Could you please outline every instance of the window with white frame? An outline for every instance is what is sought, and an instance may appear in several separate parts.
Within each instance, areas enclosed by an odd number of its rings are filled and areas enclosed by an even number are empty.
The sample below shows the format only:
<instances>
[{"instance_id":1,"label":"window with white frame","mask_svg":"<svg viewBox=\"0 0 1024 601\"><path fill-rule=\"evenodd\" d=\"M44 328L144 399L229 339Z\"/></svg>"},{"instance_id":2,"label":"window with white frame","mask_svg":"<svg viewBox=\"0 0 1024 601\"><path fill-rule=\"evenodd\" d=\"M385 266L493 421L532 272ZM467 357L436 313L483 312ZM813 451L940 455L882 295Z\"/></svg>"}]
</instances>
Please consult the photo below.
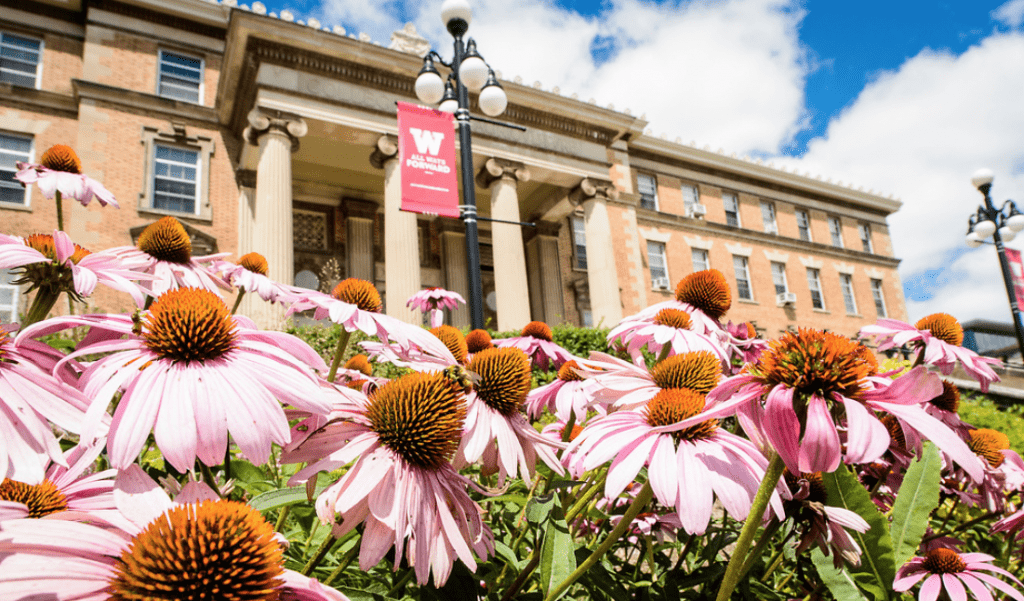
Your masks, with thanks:
<instances>
[{"instance_id":1,"label":"window with white frame","mask_svg":"<svg viewBox=\"0 0 1024 601\"><path fill-rule=\"evenodd\" d=\"M20 136L4 133L0 133L0 206L7 205L28 205L28 189L20 182L14 178L17 171L16 162L31 162L32 150L32 137Z\"/></svg>"},{"instance_id":2,"label":"window with white frame","mask_svg":"<svg viewBox=\"0 0 1024 601\"><path fill-rule=\"evenodd\" d=\"M774 203L766 201L761 201L760 205L761 209L764 230L766 233L777 234L778 230L776 216L776 212Z\"/></svg>"},{"instance_id":3,"label":"window with white frame","mask_svg":"<svg viewBox=\"0 0 1024 601\"><path fill-rule=\"evenodd\" d=\"M723 193L722 197L726 218L727 225L736 227L740 227L740 223L738 201L737 195L732 193Z\"/></svg>"},{"instance_id":4,"label":"window with white frame","mask_svg":"<svg viewBox=\"0 0 1024 601\"><path fill-rule=\"evenodd\" d=\"M640 196L640 206L647 209L658 210L657 186L655 177L652 175L637 173L637 190Z\"/></svg>"},{"instance_id":5,"label":"window with white frame","mask_svg":"<svg viewBox=\"0 0 1024 601\"><path fill-rule=\"evenodd\" d=\"M12 323L18 321L19 287L12 283L16 278L10 269L0 270L0 322L5 323Z\"/></svg>"},{"instance_id":6,"label":"window with white frame","mask_svg":"<svg viewBox=\"0 0 1024 601\"><path fill-rule=\"evenodd\" d=\"M667 270L666 245L663 242L647 241L647 250L650 273L653 288L658 289L665 289L669 288L669 278Z\"/></svg>"},{"instance_id":7,"label":"window with white frame","mask_svg":"<svg viewBox=\"0 0 1024 601\"><path fill-rule=\"evenodd\" d=\"M0 82L7 82L15 85L33 88L39 88L40 75L42 60L42 41L40 40L0 31Z\"/></svg>"},{"instance_id":8,"label":"window with white frame","mask_svg":"<svg viewBox=\"0 0 1024 601\"><path fill-rule=\"evenodd\" d=\"M685 208L688 209L693 206L700 204L700 198L698 186L687 184L681 184L681 190Z\"/></svg>"},{"instance_id":9,"label":"window with white frame","mask_svg":"<svg viewBox=\"0 0 1024 601\"><path fill-rule=\"evenodd\" d=\"M776 262L771 262L771 267L773 282L776 294L783 294L788 292L788 285L786 275L786 268L784 263Z\"/></svg>"},{"instance_id":10,"label":"window with white frame","mask_svg":"<svg viewBox=\"0 0 1024 601\"><path fill-rule=\"evenodd\" d=\"M587 270L587 264L586 239L585 224L584 219L579 216L575 215L571 217L572 225L572 229L574 256L574 268L582 270Z\"/></svg>"},{"instance_id":11,"label":"window with white frame","mask_svg":"<svg viewBox=\"0 0 1024 601\"><path fill-rule=\"evenodd\" d=\"M706 270L710 268L709 257L708 251L704 249L694 248L691 251L693 267L694 272Z\"/></svg>"},{"instance_id":12,"label":"window with white frame","mask_svg":"<svg viewBox=\"0 0 1024 601\"><path fill-rule=\"evenodd\" d=\"M807 275L808 283L813 309L824 310L825 308L821 287L820 274L819 269L813 268L807 268Z\"/></svg>"},{"instance_id":13,"label":"window with white frame","mask_svg":"<svg viewBox=\"0 0 1024 601\"><path fill-rule=\"evenodd\" d=\"M733 257L735 275L737 286L737 295L739 299L753 300L750 281L748 260L745 256L735 255Z\"/></svg>"},{"instance_id":14,"label":"window with white frame","mask_svg":"<svg viewBox=\"0 0 1024 601\"><path fill-rule=\"evenodd\" d=\"M878 319L887 317L887 314L882 286L882 280L876 279L870 279L872 294Z\"/></svg>"},{"instance_id":15,"label":"window with white frame","mask_svg":"<svg viewBox=\"0 0 1024 601\"><path fill-rule=\"evenodd\" d=\"M795 211L800 239L808 242L812 241L810 226L810 220L808 212L803 210L797 210Z\"/></svg>"},{"instance_id":16,"label":"window with white frame","mask_svg":"<svg viewBox=\"0 0 1024 601\"><path fill-rule=\"evenodd\" d=\"M848 314L853 315L857 315L857 309L853 287L852 276L848 274L840 274L840 280L846 312Z\"/></svg>"},{"instance_id":17,"label":"window with white frame","mask_svg":"<svg viewBox=\"0 0 1024 601\"><path fill-rule=\"evenodd\" d=\"M163 97L195 103L201 103L203 87L203 72L204 68L203 59L162 50L160 51L157 94Z\"/></svg>"},{"instance_id":18,"label":"window with white frame","mask_svg":"<svg viewBox=\"0 0 1024 601\"><path fill-rule=\"evenodd\" d=\"M830 232L832 246L839 248L844 248L842 233L842 228L840 219L838 217L828 216L828 224Z\"/></svg>"},{"instance_id":19,"label":"window with white frame","mask_svg":"<svg viewBox=\"0 0 1024 601\"><path fill-rule=\"evenodd\" d=\"M199 151L157 144L155 148L153 171L153 209L193 214L197 212L201 164Z\"/></svg>"},{"instance_id":20,"label":"window with white frame","mask_svg":"<svg viewBox=\"0 0 1024 601\"><path fill-rule=\"evenodd\" d=\"M858 230L862 244L863 252L872 253L873 249L871 237L871 229L869 224L865 223L858 223Z\"/></svg>"}]
</instances>

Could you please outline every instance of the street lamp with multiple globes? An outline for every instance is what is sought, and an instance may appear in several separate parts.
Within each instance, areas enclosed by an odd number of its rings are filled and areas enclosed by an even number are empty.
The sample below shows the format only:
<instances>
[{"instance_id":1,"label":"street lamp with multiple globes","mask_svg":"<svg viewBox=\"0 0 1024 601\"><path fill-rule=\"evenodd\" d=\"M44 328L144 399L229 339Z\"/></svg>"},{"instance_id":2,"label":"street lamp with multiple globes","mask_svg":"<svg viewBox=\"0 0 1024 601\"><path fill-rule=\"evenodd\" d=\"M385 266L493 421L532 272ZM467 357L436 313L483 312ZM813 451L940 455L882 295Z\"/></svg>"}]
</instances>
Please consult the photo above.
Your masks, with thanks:
<instances>
[{"instance_id":1,"label":"street lamp with multiple globes","mask_svg":"<svg viewBox=\"0 0 1024 601\"><path fill-rule=\"evenodd\" d=\"M466 228L466 239L471 321L473 328L484 328L480 259L470 126L469 91L479 92L478 102L481 111L492 118L502 114L507 106L507 98L493 71L478 53L475 41L471 38L464 43L463 38L470 24L472 13L468 0L445 0L441 9L441 17L449 32L454 38L454 56L450 64L434 51L430 51L423 59L423 66L415 82L415 92L420 101L428 105L440 104L439 109L454 114L458 124L463 198L460 213ZM445 83L436 67L435 62L450 70ZM471 117L478 120L504 125L484 118Z\"/></svg>"},{"instance_id":2,"label":"street lamp with multiple globes","mask_svg":"<svg viewBox=\"0 0 1024 601\"><path fill-rule=\"evenodd\" d=\"M990 191L994 177L990 169L978 169L971 178L972 184L984 195L984 203L969 220L969 226L966 242L969 247L976 248L984 243L985 239L992 235L1000 262L1005 285L1009 298L1018 346L1024 361L1024 325L1015 292L1009 264L1005 253L1004 242L1012 241L1018 233L1024 230L1024 216L1012 200L1007 200L1000 209L996 209L990 197Z\"/></svg>"}]
</instances>

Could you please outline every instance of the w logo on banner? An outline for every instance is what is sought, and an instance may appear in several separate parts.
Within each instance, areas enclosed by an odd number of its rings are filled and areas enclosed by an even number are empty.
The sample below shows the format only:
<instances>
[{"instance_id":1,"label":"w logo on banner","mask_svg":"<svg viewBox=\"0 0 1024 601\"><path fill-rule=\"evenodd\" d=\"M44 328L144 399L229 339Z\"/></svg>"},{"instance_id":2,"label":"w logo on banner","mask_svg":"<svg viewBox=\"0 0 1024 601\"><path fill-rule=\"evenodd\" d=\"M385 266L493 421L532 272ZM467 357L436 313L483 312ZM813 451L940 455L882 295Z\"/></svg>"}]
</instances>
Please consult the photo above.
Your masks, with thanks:
<instances>
[{"instance_id":1,"label":"w logo on banner","mask_svg":"<svg viewBox=\"0 0 1024 601\"><path fill-rule=\"evenodd\" d=\"M442 141L444 138L444 133L413 128L409 128L410 133L414 139L415 145L419 154L429 154L436 157L439 154Z\"/></svg>"}]
</instances>

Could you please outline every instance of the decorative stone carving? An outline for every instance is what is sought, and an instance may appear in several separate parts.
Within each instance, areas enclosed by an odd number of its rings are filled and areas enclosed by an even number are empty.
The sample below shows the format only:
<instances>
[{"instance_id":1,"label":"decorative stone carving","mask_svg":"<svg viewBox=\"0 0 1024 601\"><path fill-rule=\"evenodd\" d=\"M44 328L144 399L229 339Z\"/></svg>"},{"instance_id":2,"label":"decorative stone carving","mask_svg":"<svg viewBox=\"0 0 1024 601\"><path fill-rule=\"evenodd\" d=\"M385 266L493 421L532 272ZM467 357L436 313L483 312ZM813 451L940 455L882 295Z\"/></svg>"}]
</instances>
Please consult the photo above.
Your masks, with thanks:
<instances>
[{"instance_id":1,"label":"decorative stone carving","mask_svg":"<svg viewBox=\"0 0 1024 601\"><path fill-rule=\"evenodd\" d=\"M522 163L514 162L496 158L489 158L476 176L477 185L485 189L489 188L496 180L503 179L513 179L520 182L527 182L530 178L530 172Z\"/></svg>"},{"instance_id":2,"label":"decorative stone carving","mask_svg":"<svg viewBox=\"0 0 1024 601\"><path fill-rule=\"evenodd\" d=\"M247 119L249 125L243 132L243 138L250 144L258 146L260 136L272 130L285 133L291 141L292 153L299 149L299 138L305 136L308 131L308 127L306 123L301 117L277 111L257 107L248 112Z\"/></svg>"},{"instance_id":3,"label":"decorative stone carving","mask_svg":"<svg viewBox=\"0 0 1024 601\"><path fill-rule=\"evenodd\" d=\"M597 198L604 200L615 200L618 196L618 191L610 180L599 180L591 178L585 178L569 193L569 199L575 206L583 203L590 199Z\"/></svg>"},{"instance_id":4,"label":"decorative stone carving","mask_svg":"<svg viewBox=\"0 0 1024 601\"><path fill-rule=\"evenodd\" d=\"M236 184L241 188L255 188L256 184L256 170L238 169L235 174L236 178Z\"/></svg>"},{"instance_id":5,"label":"decorative stone carving","mask_svg":"<svg viewBox=\"0 0 1024 601\"><path fill-rule=\"evenodd\" d=\"M376 145L369 158L371 165L377 169L383 169L386 162L391 159L397 158L398 148L398 142L396 136L382 135L377 141Z\"/></svg>"},{"instance_id":6,"label":"decorative stone carving","mask_svg":"<svg viewBox=\"0 0 1024 601\"><path fill-rule=\"evenodd\" d=\"M389 49L397 50L401 52L407 53L422 57L426 55L430 50L430 42L418 33L414 24L409 22L402 28L392 33Z\"/></svg>"}]
</instances>

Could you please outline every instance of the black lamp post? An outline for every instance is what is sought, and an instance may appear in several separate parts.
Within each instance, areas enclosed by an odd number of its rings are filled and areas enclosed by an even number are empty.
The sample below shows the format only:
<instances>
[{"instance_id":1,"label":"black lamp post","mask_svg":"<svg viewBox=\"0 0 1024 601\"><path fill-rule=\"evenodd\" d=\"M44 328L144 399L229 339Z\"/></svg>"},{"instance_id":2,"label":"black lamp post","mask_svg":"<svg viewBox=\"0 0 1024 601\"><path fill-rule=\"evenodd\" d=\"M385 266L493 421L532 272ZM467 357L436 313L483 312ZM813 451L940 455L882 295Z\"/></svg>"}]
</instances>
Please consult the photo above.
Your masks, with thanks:
<instances>
[{"instance_id":1,"label":"black lamp post","mask_svg":"<svg viewBox=\"0 0 1024 601\"><path fill-rule=\"evenodd\" d=\"M1018 232L1024 230L1024 216L1012 200L1007 200L1000 209L996 209L990 197L990 190L994 177L992 171L987 169L980 169L972 176L971 181L984 196L984 202L969 219L969 230L966 238L968 246L975 248L983 244L985 239L992 236L997 251L1010 304L1019 350L1024 361L1024 322L1022 322L1019 304L1015 293L1009 264L1005 252L1004 242L1012 241Z\"/></svg>"},{"instance_id":2,"label":"black lamp post","mask_svg":"<svg viewBox=\"0 0 1024 601\"><path fill-rule=\"evenodd\" d=\"M492 70L477 52L475 41L470 38L464 44L464 36L471 20L472 12L467 0L446 0L441 8L442 19L454 40L454 58L449 64L433 50L424 57L423 67L415 83L416 96L426 104L431 105L440 102L440 110L454 113L458 126L462 177L463 203L460 207L461 218L465 225L471 321L473 328L483 328L484 324L479 242L471 141L469 102L468 90L478 91L480 109L488 116L499 116L507 107L507 98ZM435 61L451 70L446 84L435 66ZM473 118L490 122L489 119Z\"/></svg>"}]
</instances>

